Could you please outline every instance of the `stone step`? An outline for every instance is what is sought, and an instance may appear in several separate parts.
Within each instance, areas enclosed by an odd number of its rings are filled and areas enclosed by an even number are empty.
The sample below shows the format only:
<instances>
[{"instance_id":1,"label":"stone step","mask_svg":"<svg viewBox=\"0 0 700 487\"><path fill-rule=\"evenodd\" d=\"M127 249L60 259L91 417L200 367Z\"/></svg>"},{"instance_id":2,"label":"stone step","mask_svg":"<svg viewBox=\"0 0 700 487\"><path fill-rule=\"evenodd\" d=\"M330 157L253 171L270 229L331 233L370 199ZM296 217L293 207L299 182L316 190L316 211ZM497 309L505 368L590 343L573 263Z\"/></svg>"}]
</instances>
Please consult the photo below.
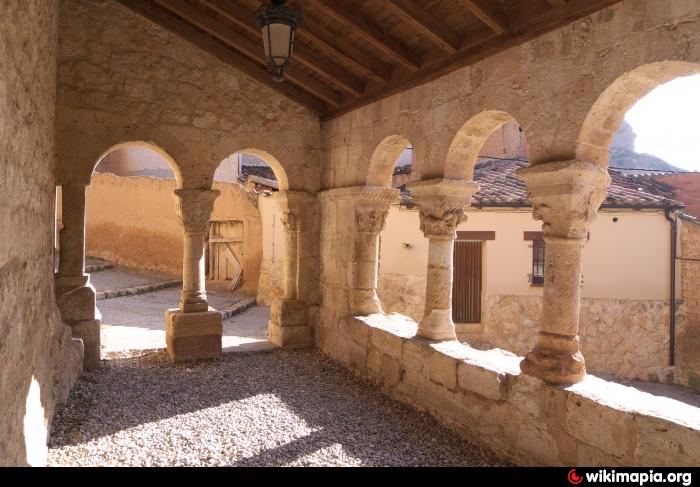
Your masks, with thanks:
<instances>
[{"instance_id":1,"label":"stone step","mask_svg":"<svg viewBox=\"0 0 700 487\"><path fill-rule=\"evenodd\" d=\"M221 311L223 315L222 320L224 321L256 305L256 299L251 297L252 298L244 298L238 301L232 305L218 310Z\"/></svg>"},{"instance_id":2,"label":"stone step","mask_svg":"<svg viewBox=\"0 0 700 487\"><path fill-rule=\"evenodd\" d=\"M85 272L89 274L90 274L110 269L114 268L114 264L112 263L105 263L103 264L97 264L87 265L85 268Z\"/></svg>"},{"instance_id":3,"label":"stone step","mask_svg":"<svg viewBox=\"0 0 700 487\"><path fill-rule=\"evenodd\" d=\"M149 284L125 288L101 291L96 293L96 299L101 300L119 297L135 295L146 293L162 289L180 286L182 285L182 280L169 280L156 283Z\"/></svg>"}]
</instances>

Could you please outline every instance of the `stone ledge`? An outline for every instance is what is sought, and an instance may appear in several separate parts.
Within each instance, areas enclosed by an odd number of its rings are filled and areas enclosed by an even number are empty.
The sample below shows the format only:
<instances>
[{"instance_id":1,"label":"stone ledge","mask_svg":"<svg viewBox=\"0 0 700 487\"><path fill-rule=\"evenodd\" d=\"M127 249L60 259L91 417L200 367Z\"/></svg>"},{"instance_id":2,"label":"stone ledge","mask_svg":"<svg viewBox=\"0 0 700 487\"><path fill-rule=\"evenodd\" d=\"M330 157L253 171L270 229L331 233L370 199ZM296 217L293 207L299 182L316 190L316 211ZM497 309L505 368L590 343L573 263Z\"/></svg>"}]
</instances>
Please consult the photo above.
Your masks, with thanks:
<instances>
[{"instance_id":1,"label":"stone ledge","mask_svg":"<svg viewBox=\"0 0 700 487\"><path fill-rule=\"evenodd\" d=\"M584 381L569 387L549 386L539 379L521 374L518 366L522 358L502 350L479 351L456 341L437 343L414 337L417 327L414 321L400 315L377 314L340 320L330 327L324 322L322 334L336 337L323 350L382 387L384 391L402 401L429 412L450 427L465 434L471 440L518 464L529 465L611 465L615 466L654 465L662 466L697 465L700 461L700 408L671 398L658 396L589 375Z\"/></svg>"}]
</instances>

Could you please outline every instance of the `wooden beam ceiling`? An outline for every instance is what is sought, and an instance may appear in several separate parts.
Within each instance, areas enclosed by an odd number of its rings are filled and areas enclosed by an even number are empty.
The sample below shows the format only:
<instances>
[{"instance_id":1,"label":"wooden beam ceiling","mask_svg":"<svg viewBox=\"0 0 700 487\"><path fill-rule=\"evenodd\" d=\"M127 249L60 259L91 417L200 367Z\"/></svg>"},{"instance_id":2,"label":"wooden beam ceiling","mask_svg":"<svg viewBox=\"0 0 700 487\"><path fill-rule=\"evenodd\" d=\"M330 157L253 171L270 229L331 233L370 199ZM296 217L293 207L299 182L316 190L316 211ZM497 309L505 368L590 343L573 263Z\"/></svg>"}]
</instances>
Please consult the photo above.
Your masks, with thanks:
<instances>
[{"instance_id":1,"label":"wooden beam ceiling","mask_svg":"<svg viewBox=\"0 0 700 487\"><path fill-rule=\"evenodd\" d=\"M274 82L266 67L260 31L254 23L254 10L270 0L117 0L122 4L270 87L306 106L325 120L436 78L520 44L623 0L546 0L551 8L543 11L543 0L520 0L515 9L497 0L433 0L429 3L413 0L288 0L289 3L302 9L303 21L296 33L293 63L285 73L285 82ZM527 15L515 12L538 12Z\"/></svg>"}]
</instances>

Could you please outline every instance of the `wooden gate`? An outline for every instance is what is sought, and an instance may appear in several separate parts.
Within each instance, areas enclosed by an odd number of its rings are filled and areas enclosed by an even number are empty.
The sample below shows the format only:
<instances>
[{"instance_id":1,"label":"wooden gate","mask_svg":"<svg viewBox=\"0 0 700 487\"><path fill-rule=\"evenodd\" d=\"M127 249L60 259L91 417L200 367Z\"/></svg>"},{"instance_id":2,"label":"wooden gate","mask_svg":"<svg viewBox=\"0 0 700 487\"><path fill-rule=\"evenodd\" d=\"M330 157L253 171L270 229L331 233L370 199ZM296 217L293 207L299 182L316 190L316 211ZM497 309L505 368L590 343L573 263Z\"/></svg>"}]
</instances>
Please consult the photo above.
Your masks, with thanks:
<instances>
[{"instance_id":1,"label":"wooden gate","mask_svg":"<svg viewBox=\"0 0 700 487\"><path fill-rule=\"evenodd\" d=\"M243 258L244 224L239 220L210 221L209 236L207 250L207 279L214 281L231 281L231 290L243 282Z\"/></svg>"},{"instance_id":2,"label":"wooden gate","mask_svg":"<svg viewBox=\"0 0 700 487\"><path fill-rule=\"evenodd\" d=\"M453 322L458 323L481 323L482 267L482 241L462 241L456 240L454 246L453 297Z\"/></svg>"}]
</instances>

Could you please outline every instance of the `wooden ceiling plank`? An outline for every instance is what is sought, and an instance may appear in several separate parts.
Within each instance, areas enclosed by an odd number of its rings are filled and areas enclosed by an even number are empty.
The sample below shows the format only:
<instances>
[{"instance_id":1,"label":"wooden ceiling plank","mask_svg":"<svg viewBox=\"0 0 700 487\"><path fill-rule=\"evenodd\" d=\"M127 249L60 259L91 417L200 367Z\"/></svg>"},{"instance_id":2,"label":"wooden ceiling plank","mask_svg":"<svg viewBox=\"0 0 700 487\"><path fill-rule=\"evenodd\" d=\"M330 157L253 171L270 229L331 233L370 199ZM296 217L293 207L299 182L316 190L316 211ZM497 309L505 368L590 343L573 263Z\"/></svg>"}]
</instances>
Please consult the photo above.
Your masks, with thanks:
<instances>
[{"instance_id":1,"label":"wooden ceiling plank","mask_svg":"<svg viewBox=\"0 0 700 487\"><path fill-rule=\"evenodd\" d=\"M490 28L499 35L504 34L507 30L504 22L499 19L486 5L483 1L475 0L459 0L461 4Z\"/></svg>"},{"instance_id":2,"label":"wooden ceiling plank","mask_svg":"<svg viewBox=\"0 0 700 487\"><path fill-rule=\"evenodd\" d=\"M214 36L231 47L259 62L264 66L266 63L262 45L254 43L240 34L184 0L153 0L158 4L169 11L176 14L192 24ZM319 81L296 69L291 69L286 72L286 76L300 86L332 105L336 107L341 106L341 97L330 88Z\"/></svg>"},{"instance_id":3,"label":"wooden ceiling plank","mask_svg":"<svg viewBox=\"0 0 700 487\"><path fill-rule=\"evenodd\" d=\"M411 0L386 0L391 10L410 26L443 50L450 54L454 54L459 48L460 42L457 36L443 25L440 21L436 19L428 12Z\"/></svg>"},{"instance_id":4,"label":"wooden ceiling plank","mask_svg":"<svg viewBox=\"0 0 700 487\"><path fill-rule=\"evenodd\" d=\"M554 7L558 7L565 6L566 4L566 0L547 0L550 5Z\"/></svg>"},{"instance_id":5,"label":"wooden ceiling plank","mask_svg":"<svg viewBox=\"0 0 700 487\"><path fill-rule=\"evenodd\" d=\"M326 104L318 98L289 83L278 83L273 80L265 68L223 45L161 9L155 6L151 0L117 0L122 4L133 11L185 40L270 88L288 97L316 113L321 114L327 110Z\"/></svg>"},{"instance_id":6,"label":"wooden ceiling plank","mask_svg":"<svg viewBox=\"0 0 700 487\"><path fill-rule=\"evenodd\" d=\"M348 9L338 2L327 0L312 0L326 15L352 28L354 32L376 48L388 56L410 70L413 71L419 68L419 63L412 59L401 44L388 36L356 14Z\"/></svg>"},{"instance_id":7,"label":"wooden ceiling plank","mask_svg":"<svg viewBox=\"0 0 700 487\"><path fill-rule=\"evenodd\" d=\"M364 82L336 66L321 61L315 52L296 42L294 49L294 59L320 75L329 78L344 90L358 97L364 93ZM245 10L228 0L199 0L204 4L238 26L244 29L258 39L262 39L261 31L253 24L254 13Z\"/></svg>"},{"instance_id":8,"label":"wooden ceiling plank","mask_svg":"<svg viewBox=\"0 0 700 487\"><path fill-rule=\"evenodd\" d=\"M309 18L305 18L296 33L301 37L317 44L339 58L343 62L347 64L371 79L379 83L383 84L389 81L391 74L388 70L379 68L375 61L349 43L339 39L324 28Z\"/></svg>"},{"instance_id":9,"label":"wooden ceiling plank","mask_svg":"<svg viewBox=\"0 0 700 487\"><path fill-rule=\"evenodd\" d=\"M523 19L518 23L513 23L507 34L498 36L494 33L484 36L483 40L450 56L446 56L428 65L413 73L408 73L400 79L383 89L375 91L340 108L328 112L322 115L321 120L327 121L358 108L443 76L462 67L470 65L511 48L527 42L539 36L565 26L575 21L623 1L624 0L568 0L565 7L550 10L535 18Z\"/></svg>"}]
</instances>

